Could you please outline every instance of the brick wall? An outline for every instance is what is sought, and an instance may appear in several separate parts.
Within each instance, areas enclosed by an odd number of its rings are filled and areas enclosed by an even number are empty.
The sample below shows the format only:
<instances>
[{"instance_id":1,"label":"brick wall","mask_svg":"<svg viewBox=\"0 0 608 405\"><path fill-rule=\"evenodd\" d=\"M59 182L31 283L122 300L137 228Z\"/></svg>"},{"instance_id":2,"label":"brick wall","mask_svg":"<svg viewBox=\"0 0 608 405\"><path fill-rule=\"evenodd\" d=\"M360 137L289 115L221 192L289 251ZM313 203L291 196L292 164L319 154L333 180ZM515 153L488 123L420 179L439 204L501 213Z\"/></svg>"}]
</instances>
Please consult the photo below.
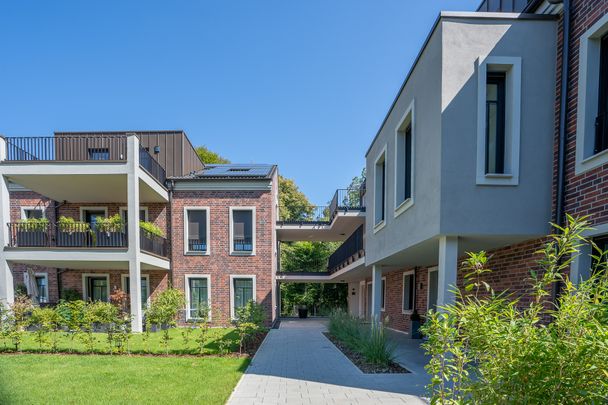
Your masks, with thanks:
<instances>
[{"instance_id":1,"label":"brick wall","mask_svg":"<svg viewBox=\"0 0 608 405\"><path fill-rule=\"evenodd\" d=\"M198 191L194 192L176 191L173 196L171 209L172 235L171 244L173 248L172 259L173 285L177 288L184 290L186 274L210 274L210 294L214 323L225 323L229 321L230 309L230 275L256 275L256 300L263 305L269 323L272 315L272 268L274 259L273 232L274 201L271 191ZM256 243L254 256L230 256L229 219L229 208L231 207L252 206L256 207ZM210 256L184 255L184 209L188 206L205 206L210 208Z\"/></svg>"},{"instance_id":2,"label":"brick wall","mask_svg":"<svg viewBox=\"0 0 608 405\"><path fill-rule=\"evenodd\" d=\"M112 269L110 270L65 270L59 275L63 289L71 289L76 290L82 297L83 293L83 274L108 274L110 281L110 293L118 289L122 289L122 275L129 275L128 269L120 270ZM168 272L164 271L152 271L142 270L140 274L149 276L150 288L150 293L151 297L155 296L161 291L167 288L168 284Z\"/></svg>"}]
</instances>

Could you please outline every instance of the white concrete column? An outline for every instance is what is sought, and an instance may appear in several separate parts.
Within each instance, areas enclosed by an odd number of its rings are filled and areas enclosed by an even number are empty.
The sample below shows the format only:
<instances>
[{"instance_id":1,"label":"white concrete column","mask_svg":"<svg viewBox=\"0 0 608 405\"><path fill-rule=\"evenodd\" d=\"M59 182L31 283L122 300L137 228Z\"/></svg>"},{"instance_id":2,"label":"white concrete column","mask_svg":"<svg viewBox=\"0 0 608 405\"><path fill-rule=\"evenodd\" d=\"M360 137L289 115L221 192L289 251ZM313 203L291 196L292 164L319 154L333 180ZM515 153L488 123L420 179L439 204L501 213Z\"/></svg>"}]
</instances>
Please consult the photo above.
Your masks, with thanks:
<instances>
[{"instance_id":1,"label":"white concrete column","mask_svg":"<svg viewBox=\"0 0 608 405\"><path fill-rule=\"evenodd\" d=\"M458 263L458 237L454 236L441 236L439 242L438 275L438 283L437 306L440 307L440 306L453 303L455 298L452 290L456 287Z\"/></svg>"},{"instance_id":2,"label":"white concrete column","mask_svg":"<svg viewBox=\"0 0 608 405\"><path fill-rule=\"evenodd\" d=\"M0 173L0 304L11 304L14 300L14 293L13 276L10 268L4 257L4 247L8 245L9 237L8 223L10 222L10 199L8 187L8 180ZM6 139L0 136L0 161L6 160L7 152Z\"/></svg>"},{"instance_id":3,"label":"white concrete column","mask_svg":"<svg viewBox=\"0 0 608 405\"><path fill-rule=\"evenodd\" d=\"M127 137L127 194L128 200L127 204L128 214L127 226L128 236L129 276L130 300L132 323L132 332L143 332L143 315L141 305L141 275L140 252L139 213L140 202L139 195L139 140L134 134Z\"/></svg>"},{"instance_id":4,"label":"white concrete column","mask_svg":"<svg viewBox=\"0 0 608 405\"><path fill-rule=\"evenodd\" d=\"M373 264L372 269L372 301L371 306L372 310L371 312L372 320L376 321L380 321L381 311L382 283L382 274L381 267Z\"/></svg>"}]
</instances>

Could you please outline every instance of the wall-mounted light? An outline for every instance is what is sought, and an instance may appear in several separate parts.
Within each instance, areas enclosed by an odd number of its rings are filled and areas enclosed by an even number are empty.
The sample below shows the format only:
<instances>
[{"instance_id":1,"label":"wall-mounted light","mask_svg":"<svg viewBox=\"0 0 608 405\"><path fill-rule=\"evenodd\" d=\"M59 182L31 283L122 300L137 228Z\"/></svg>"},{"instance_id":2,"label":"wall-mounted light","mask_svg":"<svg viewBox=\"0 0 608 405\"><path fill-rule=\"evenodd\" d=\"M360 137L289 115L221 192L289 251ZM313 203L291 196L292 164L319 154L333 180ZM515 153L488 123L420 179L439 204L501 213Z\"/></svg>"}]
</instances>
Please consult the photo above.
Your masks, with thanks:
<instances>
[{"instance_id":1,"label":"wall-mounted light","mask_svg":"<svg viewBox=\"0 0 608 405\"><path fill-rule=\"evenodd\" d=\"M351 295L354 295L352 296L356 295L356 290L353 286L352 290Z\"/></svg>"},{"instance_id":2,"label":"wall-mounted light","mask_svg":"<svg viewBox=\"0 0 608 405\"><path fill-rule=\"evenodd\" d=\"M160 152L160 145L159 147L158 145L154 147L154 154L159 154Z\"/></svg>"}]
</instances>

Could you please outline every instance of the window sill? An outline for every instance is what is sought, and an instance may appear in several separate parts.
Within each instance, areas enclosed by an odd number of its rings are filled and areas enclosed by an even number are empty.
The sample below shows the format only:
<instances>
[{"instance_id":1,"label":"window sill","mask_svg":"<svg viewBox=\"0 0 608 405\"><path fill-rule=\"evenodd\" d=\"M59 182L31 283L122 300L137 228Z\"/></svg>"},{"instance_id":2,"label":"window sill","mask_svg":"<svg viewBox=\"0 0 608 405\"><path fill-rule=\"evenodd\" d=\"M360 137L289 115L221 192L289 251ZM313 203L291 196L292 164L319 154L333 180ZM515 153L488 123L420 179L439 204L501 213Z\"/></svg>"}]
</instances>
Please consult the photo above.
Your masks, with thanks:
<instances>
[{"instance_id":1,"label":"window sill","mask_svg":"<svg viewBox=\"0 0 608 405\"><path fill-rule=\"evenodd\" d=\"M402 308L402 314L405 315L411 315L413 314L413 310L403 310Z\"/></svg>"},{"instance_id":2,"label":"window sill","mask_svg":"<svg viewBox=\"0 0 608 405\"><path fill-rule=\"evenodd\" d=\"M575 173L577 175L596 168L608 163L608 149L600 152L594 155L588 157L584 159L579 162L577 161Z\"/></svg>"},{"instance_id":3,"label":"window sill","mask_svg":"<svg viewBox=\"0 0 608 405\"><path fill-rule=\"evenodd\" d=\"M496 174L489 173L477 177L477 185L502 186L518 186L518 177L511 174L502 174L494 173Z\"/></svg>"},{"instance_id":4,"label":"window sill","mask_svg":"<svg viewBox=\"0 0 608 405\"><path fill-rule=\"evenodd\" d=\"M386 226L386 222L387 221L383 220L382 221L374 225L373 232L376 233L378 232Z\"/></svg>"},{"instance_id":5,"label":"window sill","mask_svg":"<svg viewBox=\"0 0 608 405\"><path fill-rule=\"evenodd\" d=\"M231 253L230 251L230 256L255 256L255 252L244 252L232 251Z\"/></svg>"},{"instance_id":6,"label":"window sill","mask_svg":"<svg viewBox=\"0 0 608 405\"><path fill-rule=\"evenodd\" d=\"M414 205L413 197L410 197L399 204L395 209L394 215L395 219L397 217L406 211Z\"/></svg>"},{"instance_id":7,"label":"window sill","mask_svg":"<svg viewBox=\"0 0 608 405\"><path fill-rule=\"evenodd\" d=\"M208 251L204 252L188 251L184 253L187 256L209 256L210 254L210 252Z\"/></svg>"}]
</instances>

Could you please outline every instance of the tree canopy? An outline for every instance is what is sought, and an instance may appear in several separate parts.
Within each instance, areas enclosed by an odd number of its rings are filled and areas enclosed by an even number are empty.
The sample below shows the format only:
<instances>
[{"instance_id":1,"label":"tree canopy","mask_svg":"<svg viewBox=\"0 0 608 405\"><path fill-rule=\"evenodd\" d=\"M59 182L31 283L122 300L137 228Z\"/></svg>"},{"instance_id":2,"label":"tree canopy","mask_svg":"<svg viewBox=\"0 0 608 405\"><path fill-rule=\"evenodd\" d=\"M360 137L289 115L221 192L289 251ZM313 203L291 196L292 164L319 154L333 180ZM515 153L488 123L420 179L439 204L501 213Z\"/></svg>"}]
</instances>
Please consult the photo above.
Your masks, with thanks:
<instances>
[{"instance_id":1,"label":"tree canopy","mask_svg":"<svg viewBox=\"0 0 608 405\"><path fill-rule=\"evenodd\" d=\"M210 150L205 146L199 146L195 148L196 152L201 160L206 164L223 164L230 163L229 159L225 158L217 153Z\"/></svg>"},{"instance_id":2,"label":"tree canopy","mask_svg":"<svg viewBox=\"0 0 608 405\"><path fill-rule=\"evenodd\" d=\"M293 220L302 219L311 214L314 208L305 195L299 188L292 179L289 179L279 175L279 216L281 220Z\"/></svg>"}]
</instances>

